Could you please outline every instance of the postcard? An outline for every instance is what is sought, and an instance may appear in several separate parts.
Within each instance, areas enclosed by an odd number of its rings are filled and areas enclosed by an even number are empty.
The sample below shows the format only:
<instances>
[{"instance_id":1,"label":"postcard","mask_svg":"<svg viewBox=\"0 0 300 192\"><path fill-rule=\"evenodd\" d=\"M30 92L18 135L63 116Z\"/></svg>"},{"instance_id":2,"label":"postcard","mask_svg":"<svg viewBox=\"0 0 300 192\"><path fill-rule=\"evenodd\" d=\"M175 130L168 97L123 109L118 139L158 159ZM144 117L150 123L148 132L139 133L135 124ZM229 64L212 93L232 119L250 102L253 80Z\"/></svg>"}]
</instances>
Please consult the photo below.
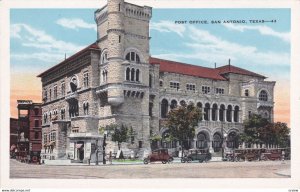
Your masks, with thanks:
<instances>
[{"instance_id":1,"label":"postcard","mask_svg":"<svg viewBox=\"0 0 300 192\"><path fill-rule=\"evenodd\" d=\"M293 192L299 190L299 175L298 134L300 90L296 85L299 81L298 68L299 35L298 22L300 14L295 11L299 1L274 2L254 1L179 1L101 0L68 2L46 1L27 1L1 0L0 4L1 14L1 105L1 187L2 191L74 190L81 188L88 190L104 189L111 190L121 188L137 190L150 188L176 190L189 188L193 190L276 190Z\"/></svg>"}]
</instances>

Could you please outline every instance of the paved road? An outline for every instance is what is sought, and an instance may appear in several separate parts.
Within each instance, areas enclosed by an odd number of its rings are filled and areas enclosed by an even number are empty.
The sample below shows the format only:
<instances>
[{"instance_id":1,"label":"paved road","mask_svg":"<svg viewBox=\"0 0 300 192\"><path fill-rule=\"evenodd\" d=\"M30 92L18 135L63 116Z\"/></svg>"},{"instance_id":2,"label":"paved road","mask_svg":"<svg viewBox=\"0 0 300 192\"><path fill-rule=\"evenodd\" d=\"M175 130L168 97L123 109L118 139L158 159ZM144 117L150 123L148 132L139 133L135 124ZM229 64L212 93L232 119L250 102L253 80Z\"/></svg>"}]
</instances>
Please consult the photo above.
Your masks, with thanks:
<instances>
[{"instance_id":1,"label":"paved road","mask_svg":"<svg viewBox=\"0 0 300 192\"><path fill-rule=\"evenodd\" d=\"M219 162L197 163L184 163L186 164L179 163L163 164L159 163L144 165L110 165L88 166L73 166L75 165L66 166L32 165L21 163L15 160L10 160L10 178L44 178L67 179L82 179L86 178L90 179L129 178L275 178L290 177L290 161L286 161L283 163L279 161L251 162Z\"/></svg>"}]
</instances>

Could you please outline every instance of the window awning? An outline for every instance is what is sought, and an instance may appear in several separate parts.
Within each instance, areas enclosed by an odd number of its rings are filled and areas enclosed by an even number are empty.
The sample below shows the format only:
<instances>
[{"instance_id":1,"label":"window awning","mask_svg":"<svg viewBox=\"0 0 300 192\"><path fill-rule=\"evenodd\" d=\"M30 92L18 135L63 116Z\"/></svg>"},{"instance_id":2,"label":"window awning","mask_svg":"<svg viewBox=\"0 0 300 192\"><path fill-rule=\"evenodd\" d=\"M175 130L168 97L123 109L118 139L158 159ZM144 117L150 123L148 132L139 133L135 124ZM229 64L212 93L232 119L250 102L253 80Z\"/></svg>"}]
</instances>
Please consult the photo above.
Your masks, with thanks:
<instances>
[{"instance_id":1,"label":"window awning","mask_svg":"<svg viewBox=\"0 0 300 192\"><path fill-rule=\"evenodd\" d=\"M76 148L78 149L82 147L84 145L82 144L76 144Z\"/></svg>"}]
</instances>

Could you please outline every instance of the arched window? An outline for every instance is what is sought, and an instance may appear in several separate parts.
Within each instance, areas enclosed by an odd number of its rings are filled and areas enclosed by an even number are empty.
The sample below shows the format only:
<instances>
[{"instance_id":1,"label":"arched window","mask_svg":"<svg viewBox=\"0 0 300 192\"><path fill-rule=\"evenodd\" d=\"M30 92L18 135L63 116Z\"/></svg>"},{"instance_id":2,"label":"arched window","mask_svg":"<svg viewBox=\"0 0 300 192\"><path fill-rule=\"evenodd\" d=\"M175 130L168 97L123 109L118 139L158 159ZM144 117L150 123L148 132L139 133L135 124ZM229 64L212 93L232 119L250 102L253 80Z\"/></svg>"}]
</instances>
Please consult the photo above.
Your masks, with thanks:
<instances>
[{"instance_id":1,"label":"arched window","mask_svg":"<svg viewBox=\"0 0 300 192\"><path fill-rule=\"evenodd\" d=\"M232 106L230 105L228 105L226 113L226 118L227 122L232 122Z\"/></svg>"},{"instance_id":2,"label":"arched window","mask_svg":"<svg viewBox=\"0 0 300 192\"><path fill-rule=\"evenodd\" d=\"M139 78L140 72L138 68L136 71L136 81L139 82Z\"/></svg>"},{"instance_id":3,"label":"arched window","mask_svg":"<svg viewBox=\"0 0 300 192\"><path fill-rule=\"evenodd\" d=\"M177 101L176 100L172 100L171 103L170 108L173 109L177 107Z\"/></svg>"},{"instance_id":4,"label":"arched window","mask_svg":"<svg viewBox=\"0 0 300 192\"><path fill-rule=\"evenodd\" d=\"M204 109L204 120L209 121L210 120L209 117L210 113L209 115L210 105L209 103L206 103Z\"/></svg>"},{"instance_id":5,"label":"arched window","mask_svg":"<svg viewBox=\"0 0 300 192\"><path fill-rule=\"evenodd\" d=\"M90 103L86 102L83 104L84 114L84 115L88 115L89 113L89 104Z\"/></svg>"},{"instance_id":6,"label":"arched window","mask_svg":"<svg viewBox=\"0 0 300 192\"><path fill-rule=\"evenodd\" d=\"M163 99L161 103L161 118L166 118L167 117L168 107L168 101L165 99Z\"/></svg>"},{"instance_id":7,"label":"arched window","mask_svg":"<svg viewBox=\"0 0 300 192\"><path fill-rule=\"evenodd\" d=\"M106 49L102 54L101 57L100 63L103 64L107 62L108 60L108 53Z\"/></svg>"},{"instance_id":8,"label":"arched window","mask_svg":"<svg viewBox=\"0 0 300 192\"><path fill-rule=\"evenodd\" d=\"M239 122L239 106L235 106L234 111L234 122Z\"/></svg>"},{"instance_id":9,"label":"arched window","mask_svg":"<svg viewBox=\"0 0 300 192\"><path fill-rule=\"evenodd\" d=\"M140 59L139 55L135 52L131 51L132 52L127 53L125 59L131 62L133 62L140 63Z\"/></svg>"},{"instance_id":10,"label":"arched window","mask_svg":"<svg viewBox=\"0 0 300 192\"><path fill-rule=\"evenodd\" d=\"M131 81L134 81L135 79L135 69L133 67L131 70Z\"/></svg>"},{"instance_id":11,"label":"arched window","mask_svg":"<svg viewBox=\"0 0 300 192\"><path fill-rule=\"evenodd\" d=\"M259 94L259 100L262 101L268 101L268 95L266 91L264 90L262 90Z\"/></svg>"},{"instance_id":12,"label":"arched window","mask_svg":"<svg viewBox=\"0 0 300 192\"><path fill-rule=\"evenodd\" d=\"M200 114L201 118L200 116L200 121L202 121L202 104L203 103L199 102L198 101L197 106L200 110L201 112L201 116Z\"/></svg>"},{"instance_id":13,"label":"arched window","mask_svg":"<svg viewBox=\"0 0 300 192\"><path fill-rule=\"evenodd\" d=\"M129 81L130 79L130 68L127 68L126 71L126 80Z\"/></svg>"},{"instance_id":14,"label":"arched window","mask_svg":"<svg viewBox=\"0 0 300 192\"><path fill-rule=\"evenodd\" d=\"M197 135L197 142L196 147L200 149L204 149L208 147L208 141L205 133L201 132Z\"/></svg>"},{"instance_id":15,"label":"arched window","mask_svg":"<svg viewBox=\"0 0 300 192\"><path fill-rule=\"evenodd\" d=\"M77 91L78 81L77 83L77 79L74 75L71 79L70 85L71 89L72 92L76 92Z\"/></svg>"},{"instance_id":16,"label":"arched window","mask_svg":"<svg viewBox=\"0 0 300 192\"><path fill-rule=\"evenodd\" d=\"M219 117L220 121L224 122L225 118L224 117L225 106L223 104L220 106L219 113Z\"/></svg>"},{"instance_id":17,"label":"arched window","mask_svg":"<svg viewBox=\"0 0 300 192\"><path fill-rule=\"evenodd\" d=\"M181 106L186 106L186 102L183 100L181 100L180 103Z\"/></svg>"},{"instance_id":18,"label":"arched window","mask_svg":"<svg viewBox=\"0 0 300 192\"><path fill-rule=\"evenodd\" d=\"M217 104L213 104L212 111L212 121L217 121L217 118L218 108Z\"/></svg>"}]
</instances>

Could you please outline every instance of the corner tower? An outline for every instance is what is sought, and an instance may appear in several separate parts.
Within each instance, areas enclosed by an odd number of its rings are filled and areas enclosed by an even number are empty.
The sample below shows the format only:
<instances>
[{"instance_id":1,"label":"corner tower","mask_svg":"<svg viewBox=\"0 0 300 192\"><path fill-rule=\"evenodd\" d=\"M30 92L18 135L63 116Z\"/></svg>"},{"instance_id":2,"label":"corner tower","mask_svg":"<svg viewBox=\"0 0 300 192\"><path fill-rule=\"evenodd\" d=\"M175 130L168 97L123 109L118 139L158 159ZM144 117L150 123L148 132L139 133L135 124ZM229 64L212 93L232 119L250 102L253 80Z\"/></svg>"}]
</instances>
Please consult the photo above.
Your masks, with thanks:
<instances>
[{"instance_id":1,"label":"corner tower","mask_svg":"<svg viewBox=\"0 0 300 192\"><path fill-rule=\"evenodd\" d=\"M98 45L101 49L100 66L100 86L95 90L100 99L100 107L99 111L100 121L100 126L104 126L111 123L123 124L134 129L136 136L135 144L140 148L144 148L144 144L149 143L150 127L149 104L149 72L150 68L149 59L149 23L152 13L152 7L140 6L128 3L123 0L108 0L107 5L95 12L95 19L97 24L98 38Z\"/></svg>"}]
</instances>

